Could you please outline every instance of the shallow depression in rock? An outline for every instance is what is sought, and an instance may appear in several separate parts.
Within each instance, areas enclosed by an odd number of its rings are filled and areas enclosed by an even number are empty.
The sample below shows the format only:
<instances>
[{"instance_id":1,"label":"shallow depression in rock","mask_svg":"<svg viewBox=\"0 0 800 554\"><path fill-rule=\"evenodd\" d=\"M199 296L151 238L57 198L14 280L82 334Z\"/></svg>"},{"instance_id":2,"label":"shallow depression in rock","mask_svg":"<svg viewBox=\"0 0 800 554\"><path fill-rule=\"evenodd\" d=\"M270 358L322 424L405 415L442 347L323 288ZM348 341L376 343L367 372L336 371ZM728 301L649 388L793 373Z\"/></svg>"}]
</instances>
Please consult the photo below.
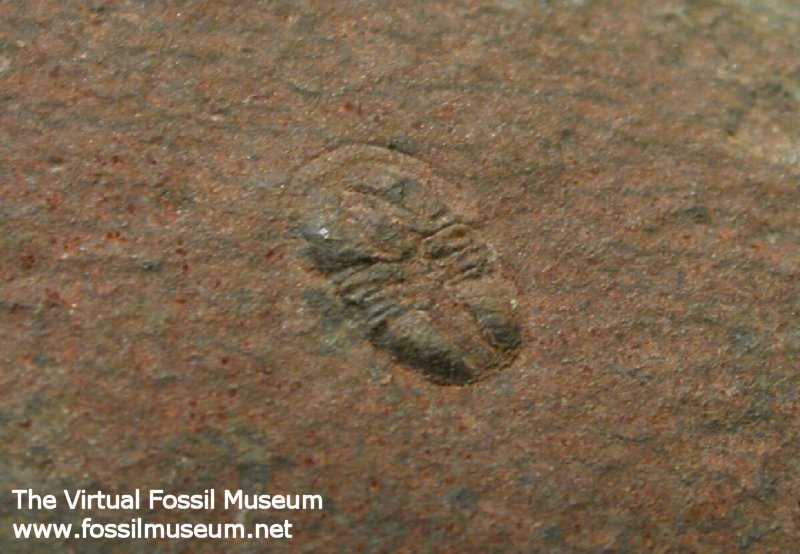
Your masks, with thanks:
<instances>
[{"instance_id":1,"label":"shallow depression in rock","mask_svg":"<svg viewBox=\"0 0 800 554\"><path fill-rule=\"evenodd\" d=\"M375 346L392 354L397 360L438 384L464 384L474 382L511 362L521 342L521 333L514 306L515 287L501 275L492 250L478 235L468 215L447 204L446 188L420 160L372 146L347 146L312 161L299 171L294 184L306 192L307 203L295 218L303 242L302 254L312 269L325 275L349 316Z\"/></svg>"}]
</instances>

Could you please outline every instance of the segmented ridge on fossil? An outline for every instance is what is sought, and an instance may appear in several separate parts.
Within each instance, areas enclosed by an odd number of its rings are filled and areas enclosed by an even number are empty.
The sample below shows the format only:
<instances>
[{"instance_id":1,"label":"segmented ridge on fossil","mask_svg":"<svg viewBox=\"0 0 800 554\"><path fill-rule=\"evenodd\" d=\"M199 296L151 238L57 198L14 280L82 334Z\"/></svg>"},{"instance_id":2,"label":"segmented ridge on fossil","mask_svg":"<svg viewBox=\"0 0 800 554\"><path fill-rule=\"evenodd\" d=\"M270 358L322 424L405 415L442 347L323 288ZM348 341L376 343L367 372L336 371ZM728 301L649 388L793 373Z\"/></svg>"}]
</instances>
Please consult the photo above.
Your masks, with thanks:
<instances>
[{"instance_id":1,"label":"segmented ridge on fossil","mask_svg":"<svg viewBox=\"0 0 800 554\"><path fill-rule=\"evenodd\" d=\"M299 216L299 229L306 242L304 252L314 268L328 277L337 294L373 344L394 354L397 359L440 384L466 384L511 361L520 343L520 329L516 319L513 285L499 274L493 250L477 237L468 214L449 208L436 189L453 189L418 160L377 147L347 146L312 161L297 174L296 182L311 204Z\"/></svg>"}]
</instances>

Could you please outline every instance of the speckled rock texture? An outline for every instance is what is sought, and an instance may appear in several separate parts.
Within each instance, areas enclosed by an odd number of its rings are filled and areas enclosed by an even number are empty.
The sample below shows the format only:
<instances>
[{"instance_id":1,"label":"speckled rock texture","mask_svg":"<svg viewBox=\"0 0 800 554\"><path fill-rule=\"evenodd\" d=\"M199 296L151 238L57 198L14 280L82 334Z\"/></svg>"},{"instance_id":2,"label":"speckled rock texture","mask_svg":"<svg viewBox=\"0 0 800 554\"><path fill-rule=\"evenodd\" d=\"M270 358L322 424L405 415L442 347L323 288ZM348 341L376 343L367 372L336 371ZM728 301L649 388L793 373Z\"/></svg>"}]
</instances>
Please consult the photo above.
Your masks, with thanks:
<instances>
[{"instance_id":1,"label":"speckled rock texture","mask_svg":"<svg viewBox=\"0 0 800 554\"><path fill-rule=\"evenodd\" d=\"M800 16L794 1L549 1L545 0L171 2L166 1L0 1L0 338L0 549L4 552L649 552L793 552L800 542ZM348 145L369 145L410 156L459 189L442 200L477 206L475 226L513 286L521 339L508 367L465 386L440 386L372 342L332 289L330 278L297 255L292 211L310 198L294 195L295 177L310 161ZM10 538L10 523L20 519L8 493L13 487L121 491L154 488L193 493L208 488L323 495L325 510L292 515L293 541L61 541L21 543ZM215 512L132 514L164 521L273 521L282 514ZM37 521L120 520L120 515L63 511L21 514Z\"/></svg>"}]
</instances>

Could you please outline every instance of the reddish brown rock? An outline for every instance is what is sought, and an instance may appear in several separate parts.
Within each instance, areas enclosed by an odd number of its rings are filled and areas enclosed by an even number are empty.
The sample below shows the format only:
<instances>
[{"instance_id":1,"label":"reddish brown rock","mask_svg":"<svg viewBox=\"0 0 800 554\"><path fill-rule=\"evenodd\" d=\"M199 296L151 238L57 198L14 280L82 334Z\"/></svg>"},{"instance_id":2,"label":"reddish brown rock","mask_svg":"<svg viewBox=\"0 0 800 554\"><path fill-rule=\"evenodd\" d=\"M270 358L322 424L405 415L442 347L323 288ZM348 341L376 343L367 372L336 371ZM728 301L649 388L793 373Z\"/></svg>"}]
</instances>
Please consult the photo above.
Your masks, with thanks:
<instances>
[{"instance_id":1,"label":"reddish brown rock","mask_svg":"<svg viewBox=\"0 0 800 554\"><path fill-rule=\"evenodd\" d=\"M800 179L797 126L798 16L793 2L456 1L434 2L93 2L40 0L0 3L0 447L2 487L54 492L73 487L122 493L138 487L197 493L208 488L323 495L324 510L303 512L124 513L18 512L5 501L0 508L0 550L222 552L238 551L381 552L793 552L798 546L800 447L798 400L800 340ZM476 205L482 241L495 247L498 267L514 278L523 340L508 367L467 387L438 387L366 340L361 325L342 308L327 278L295 255L287 193L298 170L317 156L347 144L370 144L412 155L458 189L444 200ZM14 542L11 522L127 518L134 515L170 522L293 520L296 539L283 542Z\"/></svg>"}]
</instances>

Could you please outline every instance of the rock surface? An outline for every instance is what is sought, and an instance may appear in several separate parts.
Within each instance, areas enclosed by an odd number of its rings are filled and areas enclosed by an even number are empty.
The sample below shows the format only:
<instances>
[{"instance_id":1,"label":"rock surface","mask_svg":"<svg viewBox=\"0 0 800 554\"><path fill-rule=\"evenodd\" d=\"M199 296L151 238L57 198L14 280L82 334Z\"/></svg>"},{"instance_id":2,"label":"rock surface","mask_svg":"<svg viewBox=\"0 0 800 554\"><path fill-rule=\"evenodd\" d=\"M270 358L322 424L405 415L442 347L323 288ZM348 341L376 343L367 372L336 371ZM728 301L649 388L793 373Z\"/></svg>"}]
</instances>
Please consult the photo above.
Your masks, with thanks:
<instances>
[{"instance_id":1,"label":"rock surface","mask_svg":"<svg viewBox=\"0 0 800 554\"><path fill-rule=\"evenodd\" d=\"M293 520L296 539L265 545L275 552L790 552L796 549L800 522L800 217L800 21L794 1L609 2L520 0L419 2L170 2L38 1L0 3L0 475L1 488L130 490L138 487L193 492L209 488L324 495L325 510L301 513L209 512L134 514L165 522ZM440 387L364 338L364 329L331 290L329 278L295 255L292 210L292 177L311 160L346 145L367 144L413 156L456 187L443 201L475 205L475 227L496 251L497 265L513 277L522 340L510 365L467 387ZM0 508L0 539L3 552L261 552L265 542L14 542L11 521L124 520L106 512L16 512L6 492Z\"/></svg>"}]
</instances>

